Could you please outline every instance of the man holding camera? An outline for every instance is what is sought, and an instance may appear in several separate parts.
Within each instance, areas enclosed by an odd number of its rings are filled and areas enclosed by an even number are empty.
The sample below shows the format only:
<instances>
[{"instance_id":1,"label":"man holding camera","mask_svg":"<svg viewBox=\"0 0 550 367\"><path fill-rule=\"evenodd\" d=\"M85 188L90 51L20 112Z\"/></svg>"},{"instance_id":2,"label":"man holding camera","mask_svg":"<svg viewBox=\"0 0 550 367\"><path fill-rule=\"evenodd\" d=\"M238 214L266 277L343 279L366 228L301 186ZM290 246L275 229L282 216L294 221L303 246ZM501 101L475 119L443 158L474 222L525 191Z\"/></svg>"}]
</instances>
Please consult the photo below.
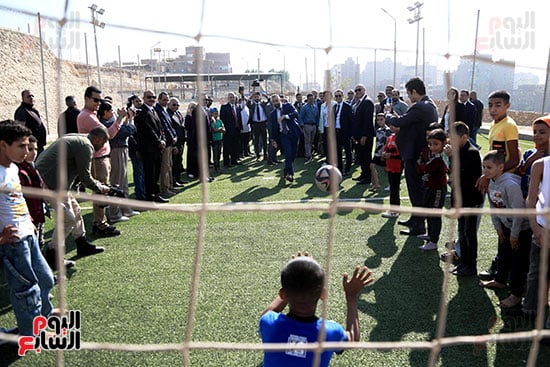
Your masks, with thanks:
<instances>
[{"instance_id":1,"label":"man holding camera","mask_svg":"<svg viewBox=\"0 0 550 367\"><path fill-rule=\"evenodd\" d=\"M58 159L61 147L63 145L66 156L66 176L67 180L65 189L69 190L74 181L78 176L84 185L95 193L106 194L110 193L110 187L94 179L91 175L92 157L94 153L101 149L108 140L108 132L103 126L92 129L88 135L78 134L68 134L59 138L46 149L38 158L36 162L36 167L40 173L47 188L51 190L59 190L58 173L59 164ZM62 205L64 212L64 235L71 233L76 243L78 256L85 256L103 252L105 248L96 246L88 241L83 220L78 202L69 191ZM46 247L45 258L54 271L56 267L55 255L60 240L55 229L51 243ZM70 261L65 261L65 266L70 267L75 263Z\"/></svg>"},{"instance_id":2,"label":"man holding camera","mask_svg":"<svg viewBox=\"0 0 550 367\"><path fill-rule=\"evenodd\" d=\"M93 86L86 88L84 107L77 118L77 126L79 133L86 134L95 128L104 126L99 120L97 116L97 111L102 101L100 90ZM92 174L94 178L104 184L108 184L111 169L110 158L110 146L107 140L103 146L98 149L93 153L92 170ZM108 225L105 213L105 206L93 204L93 232L101 236L115 236L121 233L114 226ZM108 135L112 137L116 136L121 127L121 121L125 118L127 113L125 108L121 108L117 110L117 118L107 129Z\"/></svg>"}]
</instances>

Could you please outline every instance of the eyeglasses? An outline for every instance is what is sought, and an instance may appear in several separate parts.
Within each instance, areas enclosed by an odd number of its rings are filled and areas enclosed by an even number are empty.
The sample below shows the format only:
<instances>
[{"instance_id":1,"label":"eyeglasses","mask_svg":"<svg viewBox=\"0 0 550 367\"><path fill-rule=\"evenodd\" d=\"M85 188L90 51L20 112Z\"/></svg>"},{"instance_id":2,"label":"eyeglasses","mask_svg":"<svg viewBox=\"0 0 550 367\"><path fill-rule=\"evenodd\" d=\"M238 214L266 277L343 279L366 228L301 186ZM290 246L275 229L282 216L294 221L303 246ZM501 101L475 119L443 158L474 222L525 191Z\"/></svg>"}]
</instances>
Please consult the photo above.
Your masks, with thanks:
<instances>
[{"instance_id":1,"label":"eyeglasses","mask_svg":"<svg viewBox=\"0 0 550 367\"><path fill-rule=\"evenodd\" d=\"M356 89L355 90L356 94L357 92L361 92L364 90L362 89L358 89L360 88Z\"/></svg>"},{"instance_id":2,"label":"eyeglasses","mask_svg":"<svg viewBox=\"0 0 550 367\"><path fill-rule=\"evenodd\" d=\"M335 98L340 98L344 96L341 94L335 94Z\"/></svg>"},{"instance_id":3,"label":"eyeglasses","mask_svg":"<svg viewBox=\"0 0 550 367\"><path fill-rule=\"evenodd\" d=\"M145 96L145 98L150 99L155 99L157 98L153 95L148 95L150 96Z\"/></svg>"},{"instance_id":4,"label":"eyeglasses","mask_svg":"<svg viewBox=\"0 0 550 367\"><path fill-rule=\"evenodd\" d=\"M171 106L179 107L181 105L177 104L172 104Z\"/></svg>"},{"instance_id":5,"label":"eyeglasses","mask_svg":"<svg viewBox=\"0 0 550 367\"><path fill-rule=\"evenodd\" d=\"M91 99L96 103L98 103L102 102L102 99L101 98L89 97Z\"/></svg>"}]
</instances>

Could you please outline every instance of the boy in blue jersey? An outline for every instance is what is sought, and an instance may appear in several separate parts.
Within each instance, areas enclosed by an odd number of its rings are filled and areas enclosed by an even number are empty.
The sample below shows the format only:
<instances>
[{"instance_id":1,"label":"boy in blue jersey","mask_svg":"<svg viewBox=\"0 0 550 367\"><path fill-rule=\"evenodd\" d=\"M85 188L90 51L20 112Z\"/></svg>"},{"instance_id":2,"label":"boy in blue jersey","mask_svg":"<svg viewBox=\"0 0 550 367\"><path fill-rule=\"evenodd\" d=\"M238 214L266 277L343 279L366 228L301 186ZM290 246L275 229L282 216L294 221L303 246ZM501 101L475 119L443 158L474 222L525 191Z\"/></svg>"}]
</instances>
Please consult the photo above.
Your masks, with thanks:
<instances>
[{"instance_id":1,"label":"boy in blue jersey","mask_svg":"<svg viewBox=\"0 0 550 367\"><path fill-rule=\"evenodd\" d=\"M326 297L326 290L324 286L325 275L321 266L306 253L302 257L300 251L297 257L293 258L284 268L281 273L281 281L282 287L277 298L263 311L258 329L264 343L287 343L293 347L285 351L269 352L264 353L264 367L277 366L311 366L314 360L315 351L299 349L300 344L317 342L323 322L325 322L325 342L352 341L359 341L360 337L358 312L357 307L357 297L363 287L373 282L372 273L367 267L356 266L350 279L345 272L343 276L343 285L345 293L347 306L347 318L346 329L334 321L321 319L315 315L318 300ZM343 351L326 350L322 353L320 366L328 366L333 353ZM286 315L281 313L288 303L289 311Z\"/></svg>"}]
</instances>

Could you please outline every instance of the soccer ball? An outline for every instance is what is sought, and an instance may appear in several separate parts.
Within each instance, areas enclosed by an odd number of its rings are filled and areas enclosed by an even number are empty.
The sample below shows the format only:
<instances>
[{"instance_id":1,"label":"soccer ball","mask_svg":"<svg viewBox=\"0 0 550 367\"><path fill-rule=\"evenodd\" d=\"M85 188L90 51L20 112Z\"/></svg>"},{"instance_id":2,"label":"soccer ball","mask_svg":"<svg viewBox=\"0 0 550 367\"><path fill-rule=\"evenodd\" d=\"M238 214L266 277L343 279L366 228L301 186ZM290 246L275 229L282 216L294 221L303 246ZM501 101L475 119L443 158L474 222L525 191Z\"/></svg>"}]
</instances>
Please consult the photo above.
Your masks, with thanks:
<instances>
[{"instance_id":1,"label":"soccer ball","mask_svg":"<svg viewBox=\"0 0 550 367\"><path fill-rule=\"evenodd\" d=\"M315 183L319 189L325 192L330 192L332 186L339 188L342 181L342 175L340 171L337 167L330 165L324 165L317 170L315 174Z\"/></svg>"}]
</instances>

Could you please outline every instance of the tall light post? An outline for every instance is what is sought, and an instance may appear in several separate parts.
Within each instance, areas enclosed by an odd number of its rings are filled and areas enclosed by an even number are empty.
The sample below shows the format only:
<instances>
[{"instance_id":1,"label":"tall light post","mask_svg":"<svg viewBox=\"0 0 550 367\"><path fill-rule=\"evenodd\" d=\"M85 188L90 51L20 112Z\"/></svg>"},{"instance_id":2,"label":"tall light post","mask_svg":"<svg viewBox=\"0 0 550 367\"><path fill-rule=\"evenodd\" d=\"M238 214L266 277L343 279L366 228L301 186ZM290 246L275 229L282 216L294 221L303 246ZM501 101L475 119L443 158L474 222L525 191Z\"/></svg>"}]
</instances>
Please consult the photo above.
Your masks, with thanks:
<instances>
[{"instance_id":1,"label":"tall light post","mask_svg":"<svg viewBox=\"0 0 550 367\"><path fill-rule=\"evenodd\" d=\"M391 15L388 11L383 8L380 9L389 16L394 22L394 47L393 64L394 62L393 69L393 84L395 88L397 88L396 83L396 49L397 29L397 22L394 16Z\"/></svg>"},{"instance_id":2,"label":"tall light post","mask_svg":"<svg viewBox=\"0 0 550 367\"><path fill-rule=\"evenodd\" d=\"M258 77L258 82L260 79L260 61L261 53L258 53L257 65Z\"/></svg>"},{"instance_id":3,"label":"tall light post","mask_svg":"<svg viewBox=\"0 0 550 367\"><path fill-rule=\"evenodd\" d=\"M312 46L308 44L306 44L307 47L313 49L314 58L313 65L314 70L313 73L314 73L313 78L313 83L316 84L316 76L317 72L316 63L316 49Z\"/></svg>"},{"instance_id":4,"label":"tall light post","mask_svg":"<svg viewBox=\"0 0 550 367\"><path fill-rule=\"evenodd\" d=\"M100 69L100 63L98 51L98 47L96 31L96 26L103 28L105 27L105 23L103 22L100 23L98 19L98 14L100 15L104 14L105 10L101 7L98 11L98 7L95 3L88 7L91 11L91 22L93 25L95 44L96 57L98 72L98 77L99 89L102 90L101 74Z\"/></svg>"},{"instance_id":5,"label":"tall light post","mask_svg":"<svg viewBox=\"0 0 550 367\"><path fill-rule=\"evenodd\" d=\"M250 72L248 60L246 58L242 57L241 58L244 62L245 60L246 66L246 72L248 73Z\"/></svg>"},{"instance_id":6,"label":"tall light post","mask_svg":"<svg viewBox=\"0 0 550 367\"><path fill-rule=\"evenodd\" d=\"M413 18L410 18L407 20L409 24L417 23L417 36L416 53L415 75L418 76L418 70L419 48L419 21L424 18L422 18L421 13L421 8L424 4L420 2L416 1L412 6L407 7L407 11L408 10L415 13L414 14Z\"/></svg>"}]
</instances>

